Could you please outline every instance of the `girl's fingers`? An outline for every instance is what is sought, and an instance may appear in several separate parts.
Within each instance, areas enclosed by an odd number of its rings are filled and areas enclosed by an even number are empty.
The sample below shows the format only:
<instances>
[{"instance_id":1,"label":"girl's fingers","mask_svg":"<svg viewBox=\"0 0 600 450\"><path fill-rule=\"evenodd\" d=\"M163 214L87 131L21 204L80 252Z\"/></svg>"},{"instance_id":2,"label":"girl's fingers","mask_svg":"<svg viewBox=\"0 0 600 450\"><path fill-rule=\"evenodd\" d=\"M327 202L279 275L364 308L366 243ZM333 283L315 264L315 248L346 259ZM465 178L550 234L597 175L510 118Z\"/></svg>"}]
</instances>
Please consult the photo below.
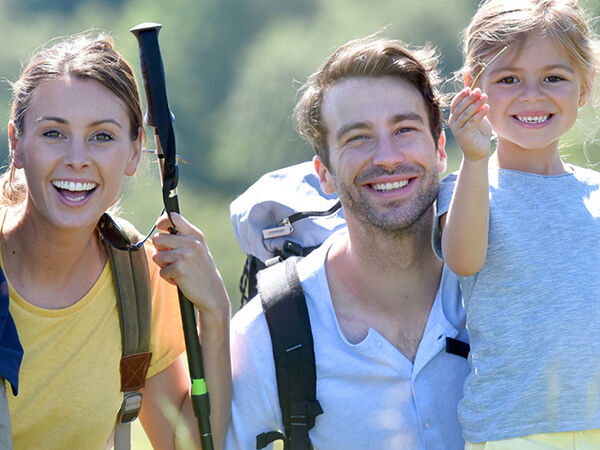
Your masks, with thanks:
<instances>
[{"instance_id":1,"label":"girl's fingers","mask_svg":"<svg viewBox=\"0 0 600 450\"><path fill-rule=\"evenodd\" d=\"M490 109L488 104L484 104L480 109L473 114L469 120L468 125L469 128L476 129L480 129L480 126Z\"/></svg>"},{"instance_id":2,"label":"girl's fingers","mask_svg":"<svg viewBox=\"0 0 600 450\"><path fill-rule=\"evenodd\" d=\"M465 88L457 94L456 94L451 103L450 108L450 112L453 113L457 110L456 109L461 102L467 98L468 98L471 92L469 88Z\"/></svg>"},{"instance_id":3,"label":"girl's fingers","mask_svg":"<svg viewBox=\"0 0 600 450\"><path fill-rule=\"evenodd\" d=\"M489 110L489 105L485 102L487 102L487 96L483 95L476 101L467 107L462 114L458 117L457 125L461 128L470 127L468 128L476 127L476 122L475 124L474 118L484 112L484 116Z\"/></svg>"},{"instance_id":4,"label":"girl's fingers","mask_svg":"<svg viewBox=\"0 0 600 450\"><path fill-rule=\"evenodd\" d=\"M465 126L470 125L472 120L475 115L480 113L485 106L487 106L487 95L482 94L475 99L471 96L469 97L468 101L458 107L454 113L452 113L449 122L453 131L464 128ZM489 111L489 105L485 110L485 112Z\"/></svg>"}]
</instances>

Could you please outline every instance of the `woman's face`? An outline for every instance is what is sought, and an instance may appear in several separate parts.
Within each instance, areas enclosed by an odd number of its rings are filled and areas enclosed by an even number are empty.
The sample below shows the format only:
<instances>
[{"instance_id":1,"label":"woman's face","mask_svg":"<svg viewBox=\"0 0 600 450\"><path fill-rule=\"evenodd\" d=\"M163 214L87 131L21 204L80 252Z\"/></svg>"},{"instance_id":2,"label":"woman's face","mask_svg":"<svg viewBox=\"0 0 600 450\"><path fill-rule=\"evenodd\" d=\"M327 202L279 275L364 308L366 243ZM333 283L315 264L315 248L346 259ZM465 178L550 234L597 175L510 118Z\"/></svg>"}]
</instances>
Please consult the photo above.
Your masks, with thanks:
<instances>
[{"instance_id":1,"label":"woman's face","mask_svg":"<svg viewBox=\"0 0 600 450\"><path fill-rule=\"evenodd\" d=\"M109 90L94 80L67 77L45 81L34 91L31 103L24 117L24 131L18 138L13 126L9 125L9 134L15 167L24 169L28 190L25 214L32 214L59 228L73 228L95 226L101 214L117 200L124 175L131 175L136 171L141 149L141 138L131 141L130 122L124 103Z\"/></svg>"}]
</instances>

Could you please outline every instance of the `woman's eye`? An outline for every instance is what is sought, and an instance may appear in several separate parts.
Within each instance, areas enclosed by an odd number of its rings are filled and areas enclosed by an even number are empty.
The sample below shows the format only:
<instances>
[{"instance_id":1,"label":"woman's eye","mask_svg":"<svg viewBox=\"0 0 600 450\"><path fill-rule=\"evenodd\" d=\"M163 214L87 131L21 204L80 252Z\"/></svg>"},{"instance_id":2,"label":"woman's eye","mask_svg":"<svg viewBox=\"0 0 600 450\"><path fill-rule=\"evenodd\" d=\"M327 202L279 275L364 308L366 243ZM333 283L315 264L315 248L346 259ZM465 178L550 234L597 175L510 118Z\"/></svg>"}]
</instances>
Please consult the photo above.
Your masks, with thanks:
<instances>
[{"instance_id":1,"label":"woman's eye","mask_svg":"<svg viewBox=\"0 0 600 450\"><path fill-rule=\"evenodd\" d=\"M95 135L94 135L92 139L93 140L99 142L109 142L115 139L109 134L107 133L99 133Z\"/></svg>"},{"instance_id":2,"label":"woman's eye","mask_svg":"<svg viewBox=\"0 0 600 450\"><path fill-rule=\"evenodd\" d=\"M43 136L49 138L55 139L63 137L62 132L61 134L58 130L52 129L43 132Z\"/></svg>"},{"instance_id":3,"label":"woman's eye","mask_svg":"<svg viewBox=\"0 0 600 450\"><path fill-rule=\"evenodd\" d=\"M513 76L506 76L499 80L499 83L502 84L514 84L518 82L517 78Z\"/></svg>"}]
</instances>

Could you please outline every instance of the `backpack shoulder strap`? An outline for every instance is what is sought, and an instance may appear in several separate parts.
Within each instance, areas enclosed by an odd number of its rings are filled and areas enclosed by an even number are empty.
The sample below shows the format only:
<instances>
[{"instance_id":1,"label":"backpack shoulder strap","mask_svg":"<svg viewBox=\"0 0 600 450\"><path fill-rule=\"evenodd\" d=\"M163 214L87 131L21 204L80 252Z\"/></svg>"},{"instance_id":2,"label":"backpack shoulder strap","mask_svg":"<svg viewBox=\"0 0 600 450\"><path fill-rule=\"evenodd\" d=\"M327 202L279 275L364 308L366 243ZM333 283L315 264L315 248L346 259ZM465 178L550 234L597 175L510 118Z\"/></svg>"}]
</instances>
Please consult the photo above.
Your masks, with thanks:
<instances>
[{"instance_id":1,"label":"backpack shoulder strap","mask_svg":"<svg viewBox=\"0 0 600 450\"><path fill-rule=\"evenodd\" d=\"M296 269L297 258L288 258L283 262L261 271L258 275L258 290L269 329L272 343L279 398L285 434L274 431L257 435L257 449L263 448L274 440L283 439L285 450L303 450L312 448L308 433L314 425L316 416L323 412L316 396L316 372L313 340L305 297Z\"/></svg>"},{"instance_id":2,"label":"backpack shoulder strap","mask_svg":"<svg viewBox=\"0 0 600 450\"><path fill-rule=\"evenodd\" d=\"M123 394L123 402L116 419L115 440L115 450L130 449L130 425L138 416L142 402L142 396L140 389L145 386L146 376L152 355L150 351L151 317L151 293L149 267L145 251L143 247L136 251L128 251L118 250L107 244L109 258L116 290L121 332L122 348L122 356L120 364L121 384L121 390ZM138 242L143 238L133 225L123 219L116 219L118 224L132 242Z\"/></svg>"}]
</instances>

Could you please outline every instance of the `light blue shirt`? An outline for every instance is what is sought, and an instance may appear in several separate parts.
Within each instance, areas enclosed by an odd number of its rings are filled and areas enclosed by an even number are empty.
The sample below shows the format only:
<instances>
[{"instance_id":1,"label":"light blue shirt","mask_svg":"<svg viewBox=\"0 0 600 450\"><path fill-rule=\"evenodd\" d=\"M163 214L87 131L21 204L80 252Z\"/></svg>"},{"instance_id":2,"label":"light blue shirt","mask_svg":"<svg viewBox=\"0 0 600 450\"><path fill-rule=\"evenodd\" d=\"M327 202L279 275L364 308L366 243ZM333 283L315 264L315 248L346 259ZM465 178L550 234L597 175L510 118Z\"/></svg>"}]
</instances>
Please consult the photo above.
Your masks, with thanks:
<instances>
[{"instance_id":1,"label":"light blue shirt","mask_svg":"<svg viewBox=\"0 0 600 450\"><path fill-rule=\"evenodd\" d=\"M445 269L424 333L413 363L379 333L372 328L364 340L356 344L349 343L341 330L332 305L324 264L326 254L333 239L340 238L338 233L298 264L298 273L304 289L313 332L317 373L317 397L324 411L316 420L310 436L315 449L462 449L464 444L456 410L468 370L466 359L445 352L445 337L467 341L457 279L451 272ZM236 315L232 322L233 401L231 422L226 439L226 449L255 449L255 438L258 433L283 429L276 387L275 371L269 333L259 299L255 298Z\"/></svg>"},{"instance_id":2,"label":"light blue shirt","mask_svg":"<svg viewBox=\"0 0 600 450\"><path fill-rule=\"evenodd\" d=\"M465 384L465 397L458 407L465 437L470 442L506 439L533 434L600 428L600 173L575 166L573 173L556 176L546 176L501 169L489 169L490 195L489 242L486 263L476 275L460 279L464 300L471 343L470 363L472 370ZM438 201L438 215L447 212L457 176L451 175L442 181ZM439 234L435 243L439 252Z\"/></svg>"}]
</instances>

